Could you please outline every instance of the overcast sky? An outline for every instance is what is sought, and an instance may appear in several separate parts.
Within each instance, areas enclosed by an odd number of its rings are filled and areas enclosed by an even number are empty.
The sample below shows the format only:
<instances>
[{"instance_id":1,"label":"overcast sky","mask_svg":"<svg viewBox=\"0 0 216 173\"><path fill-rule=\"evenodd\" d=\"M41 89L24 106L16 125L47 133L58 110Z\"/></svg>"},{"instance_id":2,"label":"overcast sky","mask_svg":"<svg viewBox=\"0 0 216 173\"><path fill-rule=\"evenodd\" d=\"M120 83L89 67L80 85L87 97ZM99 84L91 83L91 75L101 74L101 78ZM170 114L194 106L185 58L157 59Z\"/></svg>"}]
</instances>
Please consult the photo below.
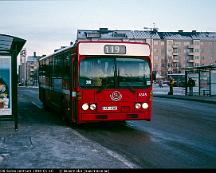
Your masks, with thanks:
<instances>
[{"instance_id":1,"label":"overcast sky","mask_svg":"<svg viewBox=\"0 0 216 173\"><path fill-rule=\"evenodd\" d=\"M0 0L0 33L16 36L27 40L26 46L28 56L32 55L35 50L38 56L39 55L52 53L54 49L69 45L70 41L75 41L77 29L97 29L101 27L106 27L112 30L117 30L121 29L125 30L143 30L144 27L153 27L153 22L160 31L176 31L181 29L185 31L190 31L192 30L216 32L216 1L214 0L69 0L40 0L24 0L8 1Z\"/></svg>"}]
</instances>

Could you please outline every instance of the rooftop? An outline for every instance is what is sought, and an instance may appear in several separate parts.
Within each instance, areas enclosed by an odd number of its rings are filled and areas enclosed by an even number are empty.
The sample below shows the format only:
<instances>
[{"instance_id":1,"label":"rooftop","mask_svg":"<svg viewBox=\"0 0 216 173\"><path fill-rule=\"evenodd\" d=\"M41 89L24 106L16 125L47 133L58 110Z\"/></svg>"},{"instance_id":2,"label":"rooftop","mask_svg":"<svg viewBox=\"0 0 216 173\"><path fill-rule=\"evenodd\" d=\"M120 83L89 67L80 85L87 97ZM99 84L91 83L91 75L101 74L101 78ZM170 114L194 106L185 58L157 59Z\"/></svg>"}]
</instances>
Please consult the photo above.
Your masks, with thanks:
<instances>
[{"instance_id":1,"label":"rooftop","mask_svg":"<svg viewBox=\"0 0 216 173\"><path fill-rule=\"evenodd\" d=\"M9 54L13 52L15 53L15 56L17 56L20 51L25 43L26 41L26 40L16 37L8 35L2 34L0 34L0 54Z\"/></svg>"},{"instance_id":2,"label":"rooftop","mask_svg":"<svg viewBox=\"0 0 216 173\"><path fill-rule=\"evenodd\" d=\"M191 32L185 32L182 30L177 31L179 32L158 32L154 30L155 31L135 30L108 30L108 28L101 28L98 30L78 30L77 33L77 40L96 39L107 40L111 39L122 40L134 40L153 39L163 39L182 40L207 40L216 41L216 32L197 32L194 30Z\"/></svg>"}]
</instances>

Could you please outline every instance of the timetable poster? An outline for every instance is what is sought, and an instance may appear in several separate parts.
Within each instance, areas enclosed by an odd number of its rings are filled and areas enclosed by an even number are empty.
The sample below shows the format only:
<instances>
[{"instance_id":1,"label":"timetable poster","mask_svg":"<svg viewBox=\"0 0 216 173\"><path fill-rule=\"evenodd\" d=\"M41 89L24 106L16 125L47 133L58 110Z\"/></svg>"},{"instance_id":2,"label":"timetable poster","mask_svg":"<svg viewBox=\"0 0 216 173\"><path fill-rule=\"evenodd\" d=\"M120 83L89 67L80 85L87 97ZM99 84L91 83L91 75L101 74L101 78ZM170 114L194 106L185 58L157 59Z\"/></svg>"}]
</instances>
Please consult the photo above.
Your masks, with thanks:
<instances>
[{"instance_id":1,"label":"timetable poster","mask_svg":"<svg viewBox=\"0 0 216 173\"><path fill-rule=\"evenodd\" d=\"M11 56L4 56L0 55L0 116L3 115L12 115L12 100L11 83Z\"/></svg>"}]
</instances>

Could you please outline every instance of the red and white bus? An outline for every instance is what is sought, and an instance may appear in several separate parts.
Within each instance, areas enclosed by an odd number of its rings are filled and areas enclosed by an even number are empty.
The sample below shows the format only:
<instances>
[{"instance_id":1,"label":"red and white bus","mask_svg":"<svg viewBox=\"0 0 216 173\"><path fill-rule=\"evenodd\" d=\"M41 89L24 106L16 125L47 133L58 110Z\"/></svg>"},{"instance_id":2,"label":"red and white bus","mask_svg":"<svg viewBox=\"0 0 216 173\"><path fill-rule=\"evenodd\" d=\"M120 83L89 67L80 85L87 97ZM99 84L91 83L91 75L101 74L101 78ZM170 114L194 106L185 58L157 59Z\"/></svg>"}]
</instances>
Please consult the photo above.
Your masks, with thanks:
<instances>
[{"instance_id":1,"label":"red and white bus","mask_svg":"<svg viewBox=\"0 0 216 173\"><path fill-rule=\"evenodd\" d=\"M152 107L152 87L151 64L151 55L150 46L145 43L117 41L78 41L72 46L64 48L48 56L42 57L39 61L39 97L45 106L56 110L72 122L78 123L83 123L103 121L147 120L151 121Z\"/></svg>"}]
</instances>

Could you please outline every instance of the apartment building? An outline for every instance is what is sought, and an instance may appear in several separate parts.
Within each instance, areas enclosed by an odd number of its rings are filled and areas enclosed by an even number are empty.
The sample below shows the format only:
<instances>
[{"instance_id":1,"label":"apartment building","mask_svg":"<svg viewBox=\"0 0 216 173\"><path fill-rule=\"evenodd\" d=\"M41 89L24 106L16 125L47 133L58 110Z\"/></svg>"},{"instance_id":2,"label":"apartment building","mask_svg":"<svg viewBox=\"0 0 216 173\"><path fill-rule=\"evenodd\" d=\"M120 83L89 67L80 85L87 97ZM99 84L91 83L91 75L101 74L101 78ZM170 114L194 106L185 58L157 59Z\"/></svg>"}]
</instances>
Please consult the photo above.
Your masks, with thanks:
<instances>
[{"instance_id":1,"label":"apartment building","mask_svg":"<svg viewBox=\"0 0 216 173\"><path fill-rule=\"evenodd\" d=\"M20 84L22 85L33 86L37 86L38 84L38 68L39 66L38 61L41 56L37 56L35 51L33 54L33 56L29 56L25 59L27 60L22 60L22 63L20 63L19 70L19 74Z\"/></svg>"},{"instance_id":2,"label":"apartment building","mask_svg":"<svg viewBox=\"0 0 216 173\"><path fill-rule=\"evenodd\" d=\"M161 63L160 65L157 61L157 57L154 56L154 63L159 64L157 65L166 68L158 69L156 68L152 69L159 73L163 76L174 73L185 73L185 68L189 67L193 67L212 64L216 64L216 33L202 32L197 32L194 30L191 32L183 32L181 29L177 32L158 32L161 39L161 48L157 48L152 45L153 49L157 49L155 51L162 49L166 51L161 51L160 57L161 61L164 60L165 64Z\"/></svg>"},{"instance_id":3,"label":"apartment building","mask_svg":"<svg viewBox=\"0 0 216 173\"><path fill-rule=\"evenodd\" d=\"M158 76L167 77L167 74L180 73L184 73L186 67L193 67L205 65L216 64L216 32L198 32L194 30L190 32L184 32L182 29L177 32L159 32L155 27L148 31L138 30L133 31L129 30L109 30L106 28L101 28L98 30L77 30L77 40L88 39L96 39L107 40L112 39L127 41L133 41L146 42L150 44L152 49L153 70Z\"/></svg>"}]
</instances>

